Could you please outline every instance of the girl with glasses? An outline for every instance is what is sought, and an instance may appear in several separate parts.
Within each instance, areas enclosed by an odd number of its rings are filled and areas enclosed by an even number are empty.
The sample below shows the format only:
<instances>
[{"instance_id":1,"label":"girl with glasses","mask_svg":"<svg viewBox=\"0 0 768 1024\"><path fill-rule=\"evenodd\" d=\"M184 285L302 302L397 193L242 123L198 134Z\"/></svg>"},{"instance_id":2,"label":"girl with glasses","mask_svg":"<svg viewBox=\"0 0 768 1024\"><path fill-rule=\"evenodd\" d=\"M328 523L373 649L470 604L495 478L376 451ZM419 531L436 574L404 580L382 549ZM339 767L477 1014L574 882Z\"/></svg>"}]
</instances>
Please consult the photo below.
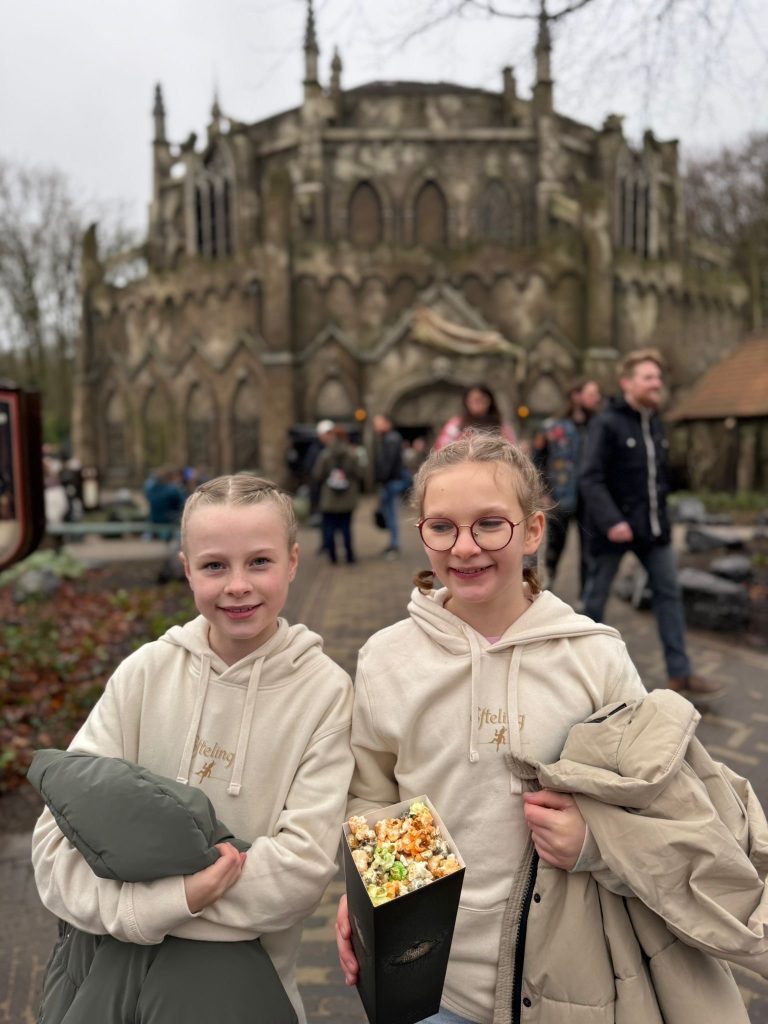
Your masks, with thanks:
<instances>
[{"instance_id":1,"label":"girl with glasses","mask_svg":"<svg viewBox=\"0 0 768 1024\"><path fill-rule=\"evenodd\" d=\"M529 457L498 434L474 432L430 454L415 478L412 495L429 571L417 574L406 619L375 634L360 651L351 742L356 762L347 812L359 814L426 793L443 817L467 866L439 1014L428 1019L433 1024L484 1024L533 1020L540 1024L641 1024L687 1024L692 1020L748 1021L731 974L711 956L713 934L741 953L767 943L747 927L748 914L761 903L762 885L743 842L741 847L713 811L704 785L681 767L697 717L692 705L671 693L648 695L617 631L578 614L549 591L541 591L535 574L523 561L537 552L545 530L543 484ZM359 975L344 896L336 919L340 962L348 985ZM677 1010L655 991L659 976L645 965L672 945L675 953L654 965L673 989L683 976L696 981ZM762 814L746 784L718 765L704 773L740 795L734 798L758 820ZM744 896L742 921L723 908L719 894L736 889ZM647 778L668 780L661 811L641 783ZM684 848L675 846L677 819L683 818ZM643 901L642 929L630 916ZM724 853L712 855L715 831ZM630 795L626 775L640 776ZM633 755L622 761L624 737ZM668 931L670 918L685 944ZM712 886L706 871L715 861Z\"/></svg>"}]
</instances>

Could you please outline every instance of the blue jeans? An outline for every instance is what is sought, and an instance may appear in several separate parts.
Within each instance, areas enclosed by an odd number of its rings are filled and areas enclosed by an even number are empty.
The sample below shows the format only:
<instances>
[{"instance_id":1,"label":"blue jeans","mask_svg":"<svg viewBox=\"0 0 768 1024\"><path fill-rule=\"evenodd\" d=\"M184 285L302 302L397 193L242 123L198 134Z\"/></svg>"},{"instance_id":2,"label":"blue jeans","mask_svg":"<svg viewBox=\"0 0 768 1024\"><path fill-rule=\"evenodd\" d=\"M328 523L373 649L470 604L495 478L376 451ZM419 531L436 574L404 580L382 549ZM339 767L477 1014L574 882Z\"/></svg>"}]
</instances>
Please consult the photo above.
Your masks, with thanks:
<instances>
[{"instance_id":1,"label":"blue jeans","mask_svg":"<svg viewBox=\"0 0 768 1024\"><path fill-rule=\"evenodd\" d=\"M652 604L663 651L668 677L684 677L691 674L691 667L686 648L684 615L681 591L677 578L675 559L671 543L634 551L648 574L648 583L652 593ZM590 560L588 577L584 592L584 613L599 622L603 620L604 607L621 560L627 549L617 546L616 550L594 554Z\"/></svg>"},{"instance_id":2,"label":"blue jeans","mask_svg":"<svg viewBox=\"0 0 768 1024\"><path fill-rule=\"evenodd\" d=\"M352 545L351 530L351 512L326 513L322 514L322 527L323 545L332 563L337 563L336 544L336 532L340 533L344 544L347 561L351 562L355 561Z\"/></svg>"},{"instance_id":3,"label":"blue jeans","mask_svg":"<svg viewBox=\"0 0 768 1024\"><path fill-rule=\"evenodd\" d=\"M438 1014L422 1020L421 1024L474 1024L469 1019L461 1017L446 1009L441 1008Z\"/></svg>"},{"instance_id":4,"label":"blue jeans","mask_svg":"<svg viewBox=\"0 0 768 1024\"><path fill-rule=\"evenodd\" d=\"M398 511L400 498L405 488L404 481L400 479L387 481L379 486L379 501L389 532L389 549L399 550L399 526Z\"/></svg>"}]
</instances>

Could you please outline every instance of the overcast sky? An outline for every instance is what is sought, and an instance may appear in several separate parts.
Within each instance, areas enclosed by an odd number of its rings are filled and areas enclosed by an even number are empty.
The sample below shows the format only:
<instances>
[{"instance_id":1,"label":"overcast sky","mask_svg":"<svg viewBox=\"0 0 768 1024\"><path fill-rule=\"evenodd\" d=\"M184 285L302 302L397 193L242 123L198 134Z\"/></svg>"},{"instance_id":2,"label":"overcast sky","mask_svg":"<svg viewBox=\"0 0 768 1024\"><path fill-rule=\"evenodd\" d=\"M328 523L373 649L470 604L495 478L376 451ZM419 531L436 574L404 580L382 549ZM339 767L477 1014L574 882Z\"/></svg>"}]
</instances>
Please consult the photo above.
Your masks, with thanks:
<instances>
[{"instance_id":1,"label":"overcast sky","mask_svg":"<svg viewBox=\"0 0 768 1024\"><path fill-rule=\"evenodd\" d=\"M39 0L0 0L0 158L62 169L84 199L124 204L124 217L144 228L151 178L152 99L155 82L163 84L169 139L182 142L192 130L203 136L215 87L224 113L251 122L300 102L306 0ZM649 125L660 138L680 138L684 153L738 140L751 130L768 130L768 0L711 0L716 29L725 41L706 53L693 22L661 34L650 24L643 34L629 21L641 0L598 0L554 34L555 103L558 111L599 127L608 111L624 114L626 134L637 140ZM534 26L527 22L482 19L447 22L434 31L403 41L408 28L436 0L316 0L321 76L326 83L334 45L341 50L345 88L376 79L444 80L499 90L503 65L515 65L520 95L531 94ZM613 63L602 62L608 46Z\"/></svg>"}]
</instances>

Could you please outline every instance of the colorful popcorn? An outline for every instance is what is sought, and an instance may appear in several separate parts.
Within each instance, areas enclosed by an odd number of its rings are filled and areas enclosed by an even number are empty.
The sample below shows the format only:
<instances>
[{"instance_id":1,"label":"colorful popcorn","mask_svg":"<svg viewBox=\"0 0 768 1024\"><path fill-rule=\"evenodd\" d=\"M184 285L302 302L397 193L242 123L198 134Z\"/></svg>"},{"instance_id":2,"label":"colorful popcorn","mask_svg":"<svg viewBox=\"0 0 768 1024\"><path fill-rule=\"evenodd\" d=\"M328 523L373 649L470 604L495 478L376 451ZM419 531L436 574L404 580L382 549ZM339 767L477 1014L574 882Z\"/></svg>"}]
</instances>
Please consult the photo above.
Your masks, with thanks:
<instances>
[{"instance_id":1,"label":"colorful popcorn","mask_svg":"<svg viewBox=\"0 0 768 1024\"><path fill-rule=\"evenodd\" d=\"M459 869L461 865L442 837L429 809L423 802L417 801L410 805L408 813L400 817L379 820L371 829L365 817L353 816L348 820L349 833L347 837L353 860L362 878L371 901L376 906L422 887Z\"/></svg>"}]
</instances>

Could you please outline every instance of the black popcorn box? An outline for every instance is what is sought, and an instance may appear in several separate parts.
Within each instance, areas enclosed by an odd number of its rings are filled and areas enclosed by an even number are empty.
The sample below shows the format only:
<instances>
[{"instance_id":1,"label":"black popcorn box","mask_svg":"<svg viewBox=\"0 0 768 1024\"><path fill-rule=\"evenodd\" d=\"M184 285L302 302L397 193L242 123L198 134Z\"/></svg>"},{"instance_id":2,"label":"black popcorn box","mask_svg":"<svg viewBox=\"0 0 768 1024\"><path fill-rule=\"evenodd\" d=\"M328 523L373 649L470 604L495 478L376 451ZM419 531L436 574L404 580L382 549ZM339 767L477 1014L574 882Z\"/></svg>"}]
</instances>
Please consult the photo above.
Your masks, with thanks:
<instances>
[{"instance_id":1,"label":"black popcorn box","mask_svg":"<svg viewBox=\"0 0 768 1024\"><path fill-rule=\"evenodd\" d=\"M427 796L418 796L362 815L371 827L381 819L401 817L415 801L423 802L430 810L444 840L460 864L460 869L411 892L374 907L361 876L352 858L348 841L349 825L343 825L343 848L346 888L354 951L359 965L358 991L370 1024L413 1024L438 1012L443 988L465 869L465 864L442 820Z\"/></svg>"}]
</instances>

